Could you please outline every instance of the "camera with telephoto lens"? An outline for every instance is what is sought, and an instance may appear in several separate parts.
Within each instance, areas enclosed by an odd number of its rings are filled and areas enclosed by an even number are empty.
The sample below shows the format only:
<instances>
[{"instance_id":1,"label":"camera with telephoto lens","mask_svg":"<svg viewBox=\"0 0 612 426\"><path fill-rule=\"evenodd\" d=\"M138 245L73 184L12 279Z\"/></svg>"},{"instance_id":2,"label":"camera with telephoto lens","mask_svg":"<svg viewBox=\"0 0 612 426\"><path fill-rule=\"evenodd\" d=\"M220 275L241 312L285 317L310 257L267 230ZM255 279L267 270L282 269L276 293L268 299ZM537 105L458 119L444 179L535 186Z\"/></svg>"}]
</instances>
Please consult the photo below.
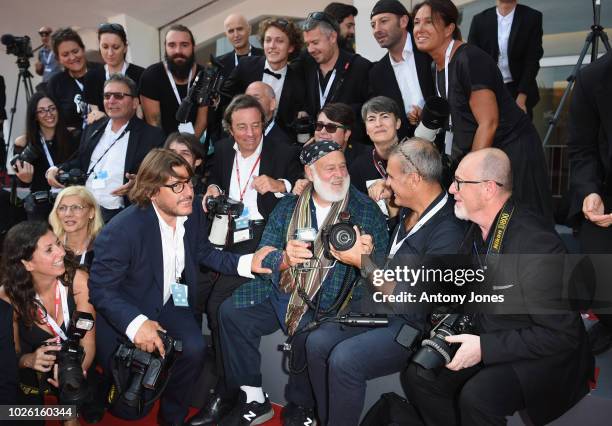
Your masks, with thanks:
<instances>
[{"instance_id":1,"label":"camera with telephoto lens","mask_svg":"<svg viewBox=\"0 0 612 426\"><path fill-rule=\"evenodd\" d=\"M447 100L441 97L433 96L427 99L422 111L421 120L417 128L415 129L414 136L433 142L435 141L437 135L444 125L450 114L450 107Z\"/></svg>"},{"instance_id":2,"label":"camera with telephoto lens","mask_svg":"<svg viewBox=\"0 0 612 426\"><path fill-rule=\"evenodd\" d=\"M339 215L339 222L332 225L325 226L321 231L321 239L323 246L325 256L329 259L334 259L330 252L330 247L332 247L338 251L346 251L353 247L357 241L357 234L354 228L355 224L351 223L350 218L350 213L346 212L341 212Z\"/></svg>"},{"instance_id":3,"label":"camera with telephoto lens","mask_svg":"<svg viewBox=\"0 0 612 426\"><path fill-rule=\"evenodd\" d=\"M305 115L307 116L297 117L292 126L295 131L297 135L297 143L303 144L307 142L311 137L314 134L315 128L313 120L309 116Z\"/></svg>"},{"instance_id":4,"label":"camera with telephoto lens","mask_svg":"<svg viewBox=\"0 0 612 426\"><path fill-rule=\"evenodd\" d=\"M67 172L60 170L57 176L57 181L61 184L67 187L70 186L85 185L87 178L87 174L76 168L70 170Z\"/></svg>"},{"instance_id":5,"label":"camera with telephoto lens","mask_svg":"<svg viewBox=\"0 0 612 426\"><path fill-rule=\"evenodd\" d=\"M206 198L206 206L209 216L213 217L211 229L209 235L209 241L214 245L218 247L225 247L228 242L231 226L231 218L239 217L242 213L244 208L244 203L232 199L224 194L214 197L210 196Z\"/></svg>"},{"instance_id":6,"label":"camera with telephoto lens","mask_svg":"<svg viewBox=\"0 0 612 426\"><path fill-rule=\"evenodd\" d=\"M40 149L35 146L28 144L20 153L13 156L10 161L10 165L16 170L16 161L27 162L33 164L41 157L41 153Z\"/></svg>"},{"instance_id":7,"label":"camera with telephoto lens","mask_svg":"<svg viewBox=\"0 0 612 426\"><path fill-rule=\"evenodd\" d=\"M85 379L82 368L82 364L85 354L84 348L80 345L80 341L89 330L93 329L94 321L92 314L86 312L76 311L73 314L66 335L68 339L62 342L60 351L47 351L56 355L56 363L58 367L59 399L61 404L72 405L79 405L88 399L90 395L90 390ZM50 346L57 345L57 342L46 342L45 345Z\"/></svg>"},{"instance_id":8,"label":"camera with telephoto lens","mask_svg":"<svg viewBox=\"0 0 612 426\"><path fill-rule=\"evenodd\" d=\"M10 55L14 55L20 58L29 58L33 57L33 52L32 47L31 40L29 36L16 36L9 34L5 34L1 36L1 41L6 47L6 53Z\"/></svg>"},{"instance_id":9,"label":"camera with telephoto lens","mask_svg":"<svg viewBox=\"0 0 612 426\"><path fill-rule=\"evenodd\" d=\"M445 337L467 333L468 334L474 334L475 327L472 316L467 314L431 314L431 322L435 325L431 332L430 337L421 342L421 347L412 358L413 362L428 370L442 367L450 362L455 354L460 344L446 342Z\"/></svg>"},{"instance_id":10,"label":"camera with telephoto lens","mask_svg":"<svg viewBox=\"0 0 612 426\"><path fill-rule=\"evenodd\" d=\"M174 339L162 331L157 332L162 341L165 353L163 358L157 349L151 353L140 350L131 343L121 344L115 353L114 358L116 365L121 369L129 373L126 383L115 383L120 392L120 396L129 407L142 407L143 393L145 389L156 391L161 391L170 377L170 369L178 353L182 352L182 341ZM122 375L114 373L115 378Z\"/></svg>"}]
</instances>

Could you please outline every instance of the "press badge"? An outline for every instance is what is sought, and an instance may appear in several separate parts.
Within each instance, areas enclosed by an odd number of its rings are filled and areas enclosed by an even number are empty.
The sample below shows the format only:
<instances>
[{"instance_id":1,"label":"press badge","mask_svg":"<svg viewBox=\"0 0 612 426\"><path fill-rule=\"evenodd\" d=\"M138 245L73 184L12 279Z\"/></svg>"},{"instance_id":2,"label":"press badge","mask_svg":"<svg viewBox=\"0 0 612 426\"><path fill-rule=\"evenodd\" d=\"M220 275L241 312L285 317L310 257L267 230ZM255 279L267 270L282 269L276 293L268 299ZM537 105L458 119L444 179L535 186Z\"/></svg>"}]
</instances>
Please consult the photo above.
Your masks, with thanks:
<instances>
[{"instance_id":1,"label":"press badge","mask_svg":"<svg viewBox=\"0 0 612 426\"><path fill-rule=\"evenodd\" d=\"M179 283L175 282L171 282L171 292L175 306L180 307L188 307L188 287L184 284Z\"/></svg>"},{"instance_id":2,"label":"press badge","mask_svg":"<svg viewBox=\"0 0 612 426\"><path fill-rule=\"evenodd\" d=\"M109 173L105 170L97 171L92 182L92 188L97 189L102 189L106 187L106 181L109 177Z\"/></svg>"},{"instance_id":3,"label":"press badge","mask_svg":"<svg viewBox=\"0 0 612 426\"><path fill-rule=\"evenodd\" d=\"M252 238L252 231L249 225L249 215L248 208L245 207L241 216L233 219L233 243L237 243L241 242L246 241Z\"/></svg>"},{"instance_id":4,"label":"press badge","mask_svg":"<svg viewBox=\"0 0 612 426\"><path fill-rule=\"evenodd\" d=\"M445 134L445 138L444 143L445 149L444 151L446 155L451 156L452 152L452 149L453 135L452 131L446 131Z\"/></svg>"},{"instance_id":5,"label":"press badge","mask_svg":"<svg viewBox=\"0 0 612 426\"><path fill-rule=\"evenodd\" d=\"M195 131L192 123L191 122L188 122L184 123L179 123L178 130L178 131L182 133L186 133L195 134Z\"/></svg>"}]
</instances>

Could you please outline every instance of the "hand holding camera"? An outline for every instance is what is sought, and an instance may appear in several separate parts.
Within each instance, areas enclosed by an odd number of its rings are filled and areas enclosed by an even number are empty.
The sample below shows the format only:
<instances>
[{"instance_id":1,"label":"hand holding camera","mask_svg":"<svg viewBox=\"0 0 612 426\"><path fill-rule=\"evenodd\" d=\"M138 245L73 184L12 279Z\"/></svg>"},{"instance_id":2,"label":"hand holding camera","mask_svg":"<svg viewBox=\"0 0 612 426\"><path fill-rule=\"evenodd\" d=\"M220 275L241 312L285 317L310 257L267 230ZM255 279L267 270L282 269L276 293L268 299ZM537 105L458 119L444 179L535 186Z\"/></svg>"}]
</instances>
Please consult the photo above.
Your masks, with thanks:
<instances>
[{"instance_id":1,"label":"hand holding camera","mask_svg":"<svg viewBox=\"0 0 612 426\"><path fill-rule=\"evenodd\" d=\"M164 345L157 331L166 332L160 325L158 322L150 320L146 320L140 327L134 337L134 343L136 347L142 351L150 353L154 352L156 348L163 358L165 355Z\"/></svg>"},{"instance_id":2,"label":"hand holding camera","mask_svg":"<svg viewBox=\"0 0 612 426\"><path fill-rule=\"evenodd\" d=\"M215 198L222 194L221 193L219 189L216 185L211 185L209 186L208 186L207 190L203 198L202 205L203 209L205 213L208 213L207 199L210 197Z\"/></svg>"},{"instance_id":3,"label":"hand holding camera","mask_svg":"<svg viewBox=\"0 0 612 426\"><path fill-rule=\"evenodd\" d=\"M31 368L37 371L45 373L50 372L56 361L56 355L61 349L61 345L57 343L56 338L50 338L45 341L43 345L36 349L33 353L25 355L22 364L26 367Z\"/></svg>"},{"instance_id":4,"label":"hand holding camera","mask_svg":"<svg viewBox=\"0 0 612 426\"><path fill-rule=\"evenodd\" d=\"M16 175L18 179L22 182L26 184L30 184L32 182L34 171L33 165L26 161L17 160L15 163Z\"/></svg>"},{"instance_id":5,"label":"hand holding camera","mask_svg":"<svg viewBox=\"0 0 612 426\"><path fill-rule=\"evenodd\" d=\"M351 247L346 250L338 250L332 245L330 245L330 253L334 258L343 263L346 264L361 268L361 261L362 255L369 255L373 250L373 240L371 235L361 234L359 227L354 224L353 228L355 235L356 242Z\"/></svg>"},{"instance_id":6,"label":"hand holding camera","mask_svg":"<svg viewBox=\"0 0 612 426\"><path fill-rule=\"evenodd\" d=\"M446 342L457 344L458 342L461 346L457 350L451 362L446 365L446 368L456 371L476 365L482 360L482 355L480 343L480 336L471 334L462 334L458 335L445 336Z\"/></svg>"}]
</instances>

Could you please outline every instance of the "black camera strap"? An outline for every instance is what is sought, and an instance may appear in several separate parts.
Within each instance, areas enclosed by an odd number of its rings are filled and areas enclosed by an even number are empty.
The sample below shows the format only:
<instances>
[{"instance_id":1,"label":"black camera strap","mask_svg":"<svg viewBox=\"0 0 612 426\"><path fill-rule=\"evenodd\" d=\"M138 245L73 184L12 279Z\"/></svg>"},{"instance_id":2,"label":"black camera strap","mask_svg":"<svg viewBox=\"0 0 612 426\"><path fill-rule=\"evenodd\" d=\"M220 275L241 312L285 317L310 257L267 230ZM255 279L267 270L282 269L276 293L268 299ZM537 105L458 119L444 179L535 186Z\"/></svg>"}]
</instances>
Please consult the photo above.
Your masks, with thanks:
<instances>
[{"instance_id":1,"label":"black camera strap","mask_svg":"<svg viewBox=\"0 0 612 426\"><path fill-rule=\"evenodd\" d=\"M473 249L476 256L481 267L487 266L487 258L490 253L496 255L500 254L503 246L503 242L506 235L507 228L515 210L515 205L513 199L509 198L502 208L497 218L494 229L490 236L490 240L488 246L485 256L484 263L481 261L479 252L476 246L476 242L473 240ZM476 228L472 232L478 232Z\"/></svg>"},{"instance_id":2,"label":"black camera strap","mask_svg":"<svg viewBox=\"0 0 612 426\"><path fill-rule=\"evenodd\" d=\"M96 167L99 163L106 155L115 144L126 135L127 132L129 132L129 122L128 124L118 137L113 141L103 153L95 162L90 168L87 173L85 179L87 180Z\"/></svg>"}]
</instances>

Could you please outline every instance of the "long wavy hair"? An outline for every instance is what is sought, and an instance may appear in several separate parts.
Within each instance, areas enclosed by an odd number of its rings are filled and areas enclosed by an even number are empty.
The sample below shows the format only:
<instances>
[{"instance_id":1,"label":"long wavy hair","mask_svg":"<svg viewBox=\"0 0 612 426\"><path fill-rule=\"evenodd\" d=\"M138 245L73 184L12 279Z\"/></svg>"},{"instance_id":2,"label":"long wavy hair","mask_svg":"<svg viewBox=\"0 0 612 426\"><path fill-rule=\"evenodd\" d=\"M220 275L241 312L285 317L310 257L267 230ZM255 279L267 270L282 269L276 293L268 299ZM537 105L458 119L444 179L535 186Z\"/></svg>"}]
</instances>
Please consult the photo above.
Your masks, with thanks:
<instances>
[{"instance_id":1,"label":"long wavy hair","mask_svg":"<svg viewBox=\"0 0 612 426\"><path fill-rule=\"evenodd\" d=\"M25 221L16 225L9 230L3 243L2 268L3 274L1 283L17 314L19 319L25 326L30 327L35 323L42 324L37 315L37 309L41 308L46 315L45 307L36 299L36 293L31 273L27 270L21 260L30 261L36 249L39 239L52 229L48 223L37 221ZM77 268L66 258L66 272L61 279L62 283L71 290L72 282Z\"/></svg>"},{"instance_id":2,"label":"long wavy hair","mask_svg":"<svg viewBox=\"0 0 612 426\"><path fill-rule=\"evenodd\" d=\"M71 135L67 129L63 119L61 110L56 101L48 95L42 92L36 92L31 98L27 105L26 114L26 143L35 147L42 153L42 146L40 140L40 125L37 119L37 107L40 100L44 98L48 98L54 103L58 120L55 128L54 139L57 146L56 158L53 159L57 163L65 162L76 149L77 145L73 143Z\"/></svg>"}]
</instances>

